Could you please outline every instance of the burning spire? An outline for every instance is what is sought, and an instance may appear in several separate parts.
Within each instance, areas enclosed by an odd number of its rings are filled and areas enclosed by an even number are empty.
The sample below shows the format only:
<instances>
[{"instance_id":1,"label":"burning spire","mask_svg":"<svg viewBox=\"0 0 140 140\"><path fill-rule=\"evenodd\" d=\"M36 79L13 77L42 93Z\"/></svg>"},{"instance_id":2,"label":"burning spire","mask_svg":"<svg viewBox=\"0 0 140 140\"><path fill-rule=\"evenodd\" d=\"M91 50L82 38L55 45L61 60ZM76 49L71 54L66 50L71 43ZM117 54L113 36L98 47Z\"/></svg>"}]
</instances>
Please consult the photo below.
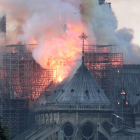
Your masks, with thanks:
<instances>
[{"instance_id":1,"label":"burning spire","mask_svg":"<svg viewBox=\"0 0 140 140\"><path fill-rule=\"evenodd\" d=\"M82 35L78 37L82 40L83 40L82 53L82 65L84 65L84 39L85 41L88 37L84 32L81 34Z\"/></svg>"}]
</instances>

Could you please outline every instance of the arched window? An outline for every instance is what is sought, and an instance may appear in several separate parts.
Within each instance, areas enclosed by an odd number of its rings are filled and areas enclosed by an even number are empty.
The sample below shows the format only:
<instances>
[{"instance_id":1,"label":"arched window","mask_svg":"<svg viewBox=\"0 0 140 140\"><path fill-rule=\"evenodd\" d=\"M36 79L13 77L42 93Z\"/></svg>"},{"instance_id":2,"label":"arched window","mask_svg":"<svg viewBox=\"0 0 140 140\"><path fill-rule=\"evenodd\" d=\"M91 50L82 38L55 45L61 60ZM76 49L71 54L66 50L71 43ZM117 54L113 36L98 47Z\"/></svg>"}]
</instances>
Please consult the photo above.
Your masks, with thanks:
<instances>
[{"instance_id":1,"label":"arched window","mask_svg":"<svg viewBox=\"0 0 140 140\"><path fill-rule=\"evenodd\" d=\"M72 134L73 136L74 130L72 124L68 122L69 123L65 123L63 127L64 135L64 140L68 140L67 139L71 140Z\"/></svg>"},{"instance_id":2,"label":"arched window","mask_svg":"<svg viewBox=\"0 0 140 140\"><path fill-rule=\"evenodd\" d=\"M86 123L82 126L81 131L81 135L82 139L87 140L92 140L94 137L94 126L90 123Z\"/></svg>"}]
</instances>

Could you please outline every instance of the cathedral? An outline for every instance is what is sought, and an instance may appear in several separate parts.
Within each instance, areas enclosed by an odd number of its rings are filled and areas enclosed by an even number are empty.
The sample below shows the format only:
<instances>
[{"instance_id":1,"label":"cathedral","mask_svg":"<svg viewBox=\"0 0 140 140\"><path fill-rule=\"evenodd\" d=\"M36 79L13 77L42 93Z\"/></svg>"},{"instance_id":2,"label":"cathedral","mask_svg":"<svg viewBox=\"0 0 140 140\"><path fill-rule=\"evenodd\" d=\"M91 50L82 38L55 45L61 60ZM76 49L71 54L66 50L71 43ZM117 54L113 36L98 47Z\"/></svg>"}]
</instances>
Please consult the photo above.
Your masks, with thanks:
<instances>
[{"instance_id":1,"label":"cathedral","mask_svg":"<svg viewBox=\"0 0 140 140\"><path fill-rule=\"evenodd\" d=\"M139 123L139 103L135 106L131 107L127 101L127 96L124 90L121 94L122 102L120 101L117 106L109 99L97 82L91 74L85 64L84 41L87 37L85 33L81 33L83 34L79 37L83 40L82 57L82 63L72 78L68 81L54 88L53 92L45 99L47 103L36 103L34 108L35 116L35 123L25 131L13 139L16 140L76 140L123 140L127 139L128 140L139 139L140 134ZM119 107L120 105L124 105L122 109L123 109L122 115L116 115L116 107ZM131 112L126 114L125 115L125 111ZM47 91L45 91L44 95L47 95ZM132 127L126 127L130 125Z\"/></svg>"},{"instance_id":2,"label":"cathedral","mask_svg":"<svg viewBox=\"0 0 140 140\"><path fill-rule=\"evenodd\" d=\"M87 68L84 63L84 52L83 50L82 63L78 69L75 74L70 81L66 82L63 87L59 87L54 90L52 95L46 100L46 104L36 104L35 109L35 119L36 123L26 132L25 132L16 139L35 140L92 140L96 139L101 140L111 140L110 134L111 122L111 114L113 113L113 109L111 103L101 88L96 81L92 76ZM84 48L84 43L83 46Z\"/></svg>"},{"instance_id":3,"label":"cathedral","mask_svg":"<svg viewBox=\"0 0 140 140\"><path fill-rule=\"evenodd\" d=\"M1 107L0 105L1 113L6 122L10 122L10 124L13 128L10 133L10 137L14 134L13 140L139 140L140 138L140 65L123 64L123 54L112 51L113 46L114 45L85 45L84 42L88 36L84 33L79 37L83 40L82 51L82 56L80 60L81 64L70 80L66 79L59 83L53 83L53 70L48 71L46 70L47 75L45 77L41 75L45 70L34 61L31 53L26 51L26 45L11 45L4 48L11 48L11 51L7 51L3 56L3 64L5 69L4 80L0 79L1 85L0 87L2 92L8 94L8 98L4 98L0 99ZM105 3L105 0L99 0L99 4L107 4L111 7L111 3ZM63 25L65 33L67 29L66 19ZM41 86L44 87L40 95L38 92ZM36 98L33 98L33 88L37 96ZM89 46L89 52L85 51L85 47ZM44 80L49 81L47 84L42 82ZM112 47L111 51L109 51L109 47ZM91 48L95 49L97 51L93 51ZM25 95L29 96L27 99ZM108 50L105 52L102 50ZM48 79L50 75L51 79ZM15 50L12 48L15 47Z\"/></svg>"}]
</instances>

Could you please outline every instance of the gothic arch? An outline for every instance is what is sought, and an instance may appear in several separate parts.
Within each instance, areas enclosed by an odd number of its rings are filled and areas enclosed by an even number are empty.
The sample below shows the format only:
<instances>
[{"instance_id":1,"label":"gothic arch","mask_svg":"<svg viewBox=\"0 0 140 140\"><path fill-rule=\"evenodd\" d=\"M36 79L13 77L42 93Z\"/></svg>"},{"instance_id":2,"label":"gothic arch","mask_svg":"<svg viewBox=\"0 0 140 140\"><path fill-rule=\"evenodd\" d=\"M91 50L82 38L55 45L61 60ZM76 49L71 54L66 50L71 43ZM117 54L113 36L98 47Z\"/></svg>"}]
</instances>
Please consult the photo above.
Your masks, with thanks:
<instances>
[{"instance_id":1,"label":"gothic arch","mask_svg":"<svg viewBox=\"0 0 140 140\"><path fill-rule=\"evenodd\" d=\"M72 136L74 132L74 127L71 122L68 121L64 123L62 127L64 134L64 140L71 140Z\"/></svg>"},{"instance_id":2,"label":"gothic arch","mask_svg":"<svg viewBox=\"0 0 140 140\"><path fill-rule=\"evenodd\" d=\"M80 130L81 138L83 140L94 140L94 136L96 128L95 126L91 121L87 120L88 121L84 121L80 126Z\"/></svg>"},{"instance_id":3,"label":"gothic arch","mask_svg":"<svg viewBox=\"0 0 140 140\"><path fill-rule=\"evenodd\" d=\"M81 124L80 122L80 127L81 127L86 123L90 123L95 127L97 125L90 120L84 120Z\"/></svg>"},{"instance_id":4,"label":"gothic arch","mask_svg":"<svg viewBox=\"0 0 140 140\"><path fill-rule=\"evenodd\" d=\"M75 125L72 121L68 120L64 121L61 125L61 128L63 128L63 127L66 123L70 123L73 127Z\"/></svg>"}]
</instances>

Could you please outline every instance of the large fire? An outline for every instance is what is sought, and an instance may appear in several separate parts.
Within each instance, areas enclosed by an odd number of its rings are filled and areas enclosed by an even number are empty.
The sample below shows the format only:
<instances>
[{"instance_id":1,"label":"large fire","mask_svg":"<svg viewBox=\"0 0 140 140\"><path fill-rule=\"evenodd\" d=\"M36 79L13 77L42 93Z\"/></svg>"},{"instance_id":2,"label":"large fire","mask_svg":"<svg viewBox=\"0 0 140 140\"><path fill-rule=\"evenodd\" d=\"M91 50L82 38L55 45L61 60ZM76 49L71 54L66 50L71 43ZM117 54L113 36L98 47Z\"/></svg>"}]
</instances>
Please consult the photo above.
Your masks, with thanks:
<instances>
[{"instance_id":1,"label":"large fire","mask_svg":"<svg viewBox=\"0 0 140 140\"><path fill-rule=\"evenodd\" d=\"M8 71L4 72L0 69L0 78L3 79L3 93L6 94L11 94L10 97L13 98L18 98L33 99L37 99L44 90L47 91L49 87L55 86L57 71L56 69L45 69L41 68L38 64L36 64L34 60L28 61L24 59L23 60L21 59L11 70L10 74L8 70L9 69L4 68ZM61 82L63 78L59 77L57 82ZM19 54L17 53L16 53L17 55ZM18 60L19 59L15 60L18 61Z\"/></svg>"},{"instance_id":2,"label":"large fire","mask_svg":"<svg viewBox=\"0 0 140 140\"><path fill-rule=\"evenodd\" d=\"M5 10L9 11L11 17L16 17L12 13L18 13L19 28L20 32L18 30L17 36L19 42L30 44L37 44L37 47L32 51L32 55L37 64L38 64L45 70L40 72L42 73L36 72L31 72L28 65L27 68L29 71L26 76L21 70L18 72L13 69L12 74L7 72L11 78L9 84L12 88L11 89L15 91L15 94L25 94L23 93L29 94L33 93L32 97L37 96L44 90L44 88L50 85L51 81L46 79L49 77L54 77L50 79L56 82L62 82L64 78L68 77L68 76L72 70L72 67L76 64L76 60L81 58L82 46L79 45L83 43L82 42L79 37L83 31L89 36L91 31L90 25L88 21L90 15L88 11L89 7L87 7L87 4L92 5L92 10L94 2L90 1L86 3L83 1L79 2L79 1L55 0L47 1L41 0L34 2L28 1L24 1L25 3L21 5L15 1L10 3L5 4ZM20 56L21 52L15 49L12 52L23 64L23 72L26 68L24 66L27 63L26 56ZM52 70L56 68L56 72L52 73L48 75L47 70ZM24 9L19 12L12 12L17 8ZM14 66L21 68L20 64ZM13 18L11 20L9 17L9 21L12 22ZM7 4L10 5L7 8ZM14 8L11 8L13 4ZM93 40L93 36L90 36ZM39 75L34 75L36 73ZM19 7L22 5L22 8ZM23 15L19 17L19 15Z\"/></svg>"},{"instance_id":3,"label":"large fire","mask_svg":"<svg viewBox=\"0 0 140 140\"><path fill-rule=\"evenodd\" d=\"M81 44L81 41L79 37L82 32L82 26L80 26L68 24L67 29L68 27L66 34L63 34L62 37L50 39L51 40L45 40L44 44L44 52L42 52L39 56L39 63L43 68L48 69L56 68L57 70L57 80L55 81L61 81L68 76L71 71L73 66L75 65L75 61L81 57L81 52L82 48L83 47L78 44ZM40 51L37 47L33 52L33 56L35 55L34 51ZM73 37L74 36L76 37Z\"/></svg>"},{"instance_id":4,"label":"large fire","mask_svg":"<svg viewBox=\"0 0 140 140\"><path fill-rule=\"evenodd\" d=\"M26 56L21 56L20 60L23 65L22 67L21 64L15 65L24 70L27 69L30 71L28 73L21 71L18 72L13 69L12 78L9 84L11 84L12 88L15 92L15 94L18 93L31 95L34 98L38 97L45 88L50 86L53 81L58 82L62 82L64 78L68 77L69 73L71 72L72 68L76 63L76 60L81 58L82 46L81 47L82 42L79 37L83 31L89 36L88 40L85 44L91 43L96 45L94 32L92 24L94 14L93 10L95 6L100 6L92 0L88 1L84 0L80 1L64 1L66 0L60 1L55 0L53 1L44 1L42 0L35 3L31 2L31 6L28 5L23 11L24 19L20 26L21 26L22 34L18 35L18 40L22 42L26 42L30 44L37 44L36 48L32 51L32 55L35 60L43 69L36 69L36 71L30 70L28 65L24 67L28 62L26 60ZM102 57L98 59L106 61L96 67L95 69L105 69L106 65L105 63L109 58ZM13 51L19 60L19 54L21 53L17 50ZM115 65L119 65L120 61L119 63L115 59L113 63ZM107 48L101 51L107 52ZM51 72L46 70L53 70ZM28 77L29 81L25 78ZM31 68L35 68L32 65ZM57 70L53 71L55 68ZM114 60L109 60L110 61Z\"/></svg>"},{"instance_id":5,"label":"large fire","mask_svg":"<svg viewBox=\"0 0 140 140\"><path fill-rule=\"evenodd\" d=\"M84 30L88 35L91 32L88 26L88 22L83 22L85 21L84 19L85 17L81 15L83 13L83 9L80 8L81 7L85 8L84 7L83 3L81 3L79 9L74 3L72 5L68 2L64 0L62 3L56 6L53 11L55 16L52 20L55 22L56 19L57 23L47 26L49 27L45 27L46 29L45 34L46 36L41 38L41 40L39 39L32 38L33 42L32 43L36 42L39 46L33 50L33 56L37 63L39 63L43 68L48 69L56 68L57 70L57 77L56 81L59 82L63 81L64 78L68 77L74 65L76 60L81 58L82 46L79 45L83 43L82 42L79 37L83 31ZM68 9L65 8L68 6ZM91 35L92 40L93 36Z\"/></svg>"}]
</instances>

